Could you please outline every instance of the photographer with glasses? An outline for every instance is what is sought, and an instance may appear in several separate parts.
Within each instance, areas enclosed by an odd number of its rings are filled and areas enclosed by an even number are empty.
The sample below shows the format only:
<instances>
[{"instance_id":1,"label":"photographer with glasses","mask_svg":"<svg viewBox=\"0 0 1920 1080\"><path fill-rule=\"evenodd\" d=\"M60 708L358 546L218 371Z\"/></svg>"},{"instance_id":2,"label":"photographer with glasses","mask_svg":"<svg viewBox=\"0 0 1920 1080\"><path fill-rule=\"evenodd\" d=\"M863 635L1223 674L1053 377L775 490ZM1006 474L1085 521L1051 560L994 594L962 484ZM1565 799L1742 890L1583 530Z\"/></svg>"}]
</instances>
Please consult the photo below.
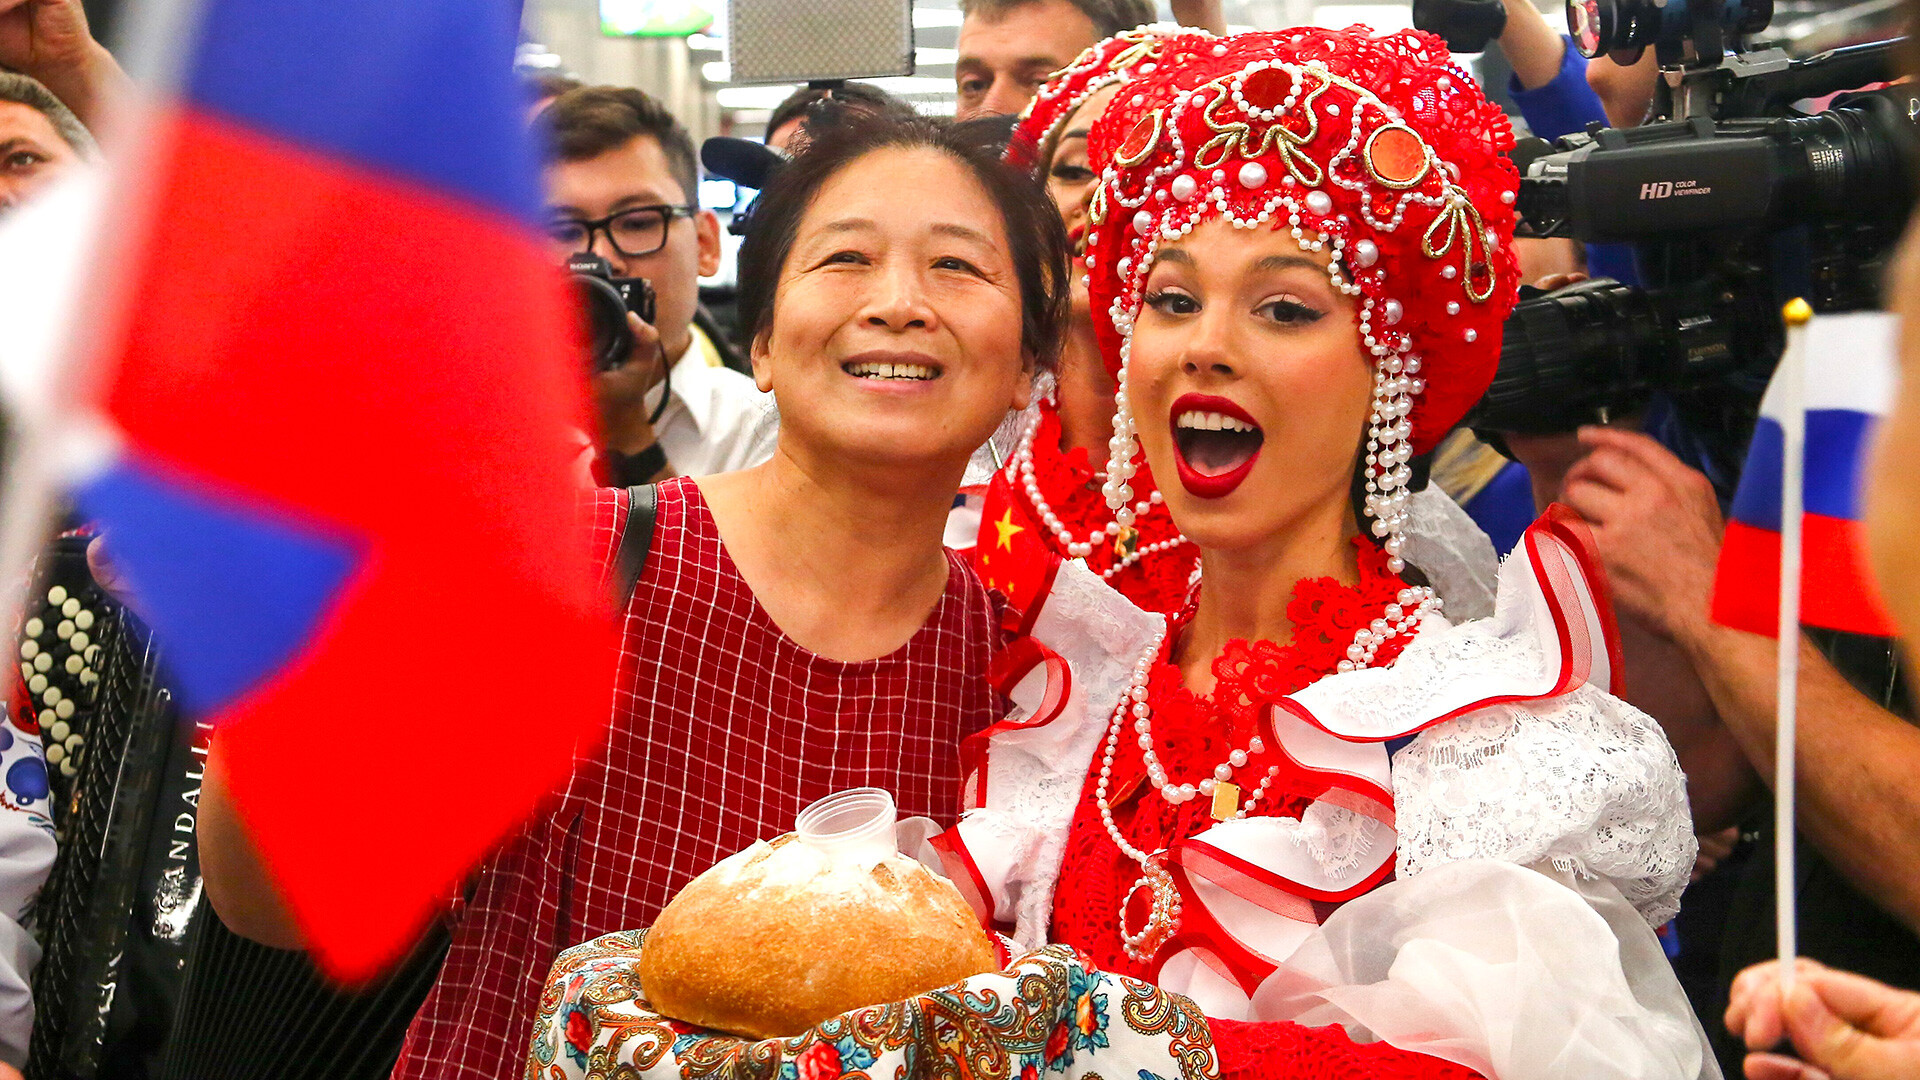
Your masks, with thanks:
<instances>
[{"instance_id":1,"label":"photographer with glasses","mask_svg":"<svg viewBox=\"0 0 1920 1080\"><path fill-rule=\"evenodd\" d=\"M721 254L718 218L697 206L698 170L689 133L658 103L637 89L595 85L565 92L539 115L554 139L555 159L546 170L550 243L557 263L587 252L605 259L611 278L645 278L656 300L652 324L629 314L634 344L624 363L592 374L599 421L595 470L598 481L619 488L680 475L699 476L757 465L772 455L778 420L770 400L747 377L722 366L716 349L692 323L698 304L698 279L719 269Z\"/></svg>"}]
</instances>

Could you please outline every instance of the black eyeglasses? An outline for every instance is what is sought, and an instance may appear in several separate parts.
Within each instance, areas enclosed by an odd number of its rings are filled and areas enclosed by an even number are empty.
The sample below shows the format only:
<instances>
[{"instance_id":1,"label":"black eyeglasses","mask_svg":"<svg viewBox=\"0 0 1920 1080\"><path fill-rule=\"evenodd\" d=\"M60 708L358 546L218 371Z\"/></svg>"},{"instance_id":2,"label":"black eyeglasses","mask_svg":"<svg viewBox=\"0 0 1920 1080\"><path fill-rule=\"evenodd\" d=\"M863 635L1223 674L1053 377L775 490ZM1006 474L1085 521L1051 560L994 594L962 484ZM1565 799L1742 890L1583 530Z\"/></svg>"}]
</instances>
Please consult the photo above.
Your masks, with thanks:
<instances>
[{"instance_id":1,"label":"black eyeglasses","mask_svg":"<svg viewBox=\"0 0 1920 1080\"><path fill-rule=\"evenodd\" d=\"M692 217L697 211L696 207L685 205L656 205L630 208L595 220L556 217L546 226L553 243L566 247L569 253L590 252L595 234L604 231L615 251L624 257L633 258L652 254L665 246L669 224L676 219Z\"/></svg>"}]
</instances>

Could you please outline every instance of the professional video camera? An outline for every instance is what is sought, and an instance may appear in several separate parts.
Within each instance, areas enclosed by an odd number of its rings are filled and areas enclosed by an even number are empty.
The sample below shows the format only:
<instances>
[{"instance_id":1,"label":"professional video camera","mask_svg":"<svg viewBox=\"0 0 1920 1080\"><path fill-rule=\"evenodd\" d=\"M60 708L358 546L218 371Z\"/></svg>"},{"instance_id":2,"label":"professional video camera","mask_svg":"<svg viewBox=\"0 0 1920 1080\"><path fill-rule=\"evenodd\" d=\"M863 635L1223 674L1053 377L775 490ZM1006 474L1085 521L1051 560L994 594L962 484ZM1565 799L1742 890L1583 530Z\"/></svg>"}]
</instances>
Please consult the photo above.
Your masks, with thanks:
<instances>
[{"instance_id":1,"label":"professional video camera","mask_svg":"<svg viewBox=\"0 0 1920 1080\"><path fill-rule=\"evenodd\" d=\"M1521 235L1634 244L1640 287L1600 278L1546 294L1526 289L1507 326L1498 374L1468 423L1482 432L1549 433L1640 412L1655 392L1664 394L1693 431L1737 456L1750 431L1757 401L1782 347L1781 305L1798 295L1825 312L1878 307L1883 266L1914 200L1912 145L1920 94L1907 85L1839 95L1824 112L1801 114L1793 103L1891 79L1900 40L1858 45L1795 61L1779 50L1744 51L1745 36L1768 25L1772 0L1568 0L1569 20L1582 53L1632 63L1651 45L1662 67L1654 121L1633 129L1595 129L1550 143L1532 138L1513 152L1521 173Z\"/></svg>"}]
</instances>

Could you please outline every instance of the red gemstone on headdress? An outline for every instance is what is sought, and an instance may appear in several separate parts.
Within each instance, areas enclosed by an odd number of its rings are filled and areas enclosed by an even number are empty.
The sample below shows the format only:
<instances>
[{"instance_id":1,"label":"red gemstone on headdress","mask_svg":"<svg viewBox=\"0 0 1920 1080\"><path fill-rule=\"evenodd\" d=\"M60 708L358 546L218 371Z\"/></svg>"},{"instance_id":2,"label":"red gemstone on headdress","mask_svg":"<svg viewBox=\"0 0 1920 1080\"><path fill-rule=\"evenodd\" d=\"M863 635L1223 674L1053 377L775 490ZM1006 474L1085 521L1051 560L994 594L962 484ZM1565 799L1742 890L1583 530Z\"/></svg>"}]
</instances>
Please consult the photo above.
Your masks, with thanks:
<instances>
[{"instance_id":1,"label":"red gemstone on headdress","mask_svg":"<svg viewBox=\"0 0 1920 1080\"><path fill-rule=\"evenodd\" d=\"M1410 183L1422 174L1426 166L1424 148L1416 135L1401 127L1390 127L1381 131L1372 139L1368 148L1369 162L1374 173L1389 183L1403 184Z\"/></svg>"},{"instance_id":2,"label":"red gemstone on headdress","mask_svg":"<svg viewBox=\"0 0 1920 1080\"><path fill-rule=\"evenodd\" d=\"M1242 95L1250 107L1270 111L1282 105L1292 90L1292 79L1284 70L1275 68L1263 68L1246 76L1242 84Z\"/></svg>"},{"instance_id":3,"label":"red gemstone on headdress","mask_svg":"<svg viewBox=\"0 0 1920 1080\"><path fill-rule=\"evenodd\" d=\"M1149 147L1156 134L1157 128L1157 112L1144 116L1138 120L1118 149L1117 156L1124 160L1131 161L1139 159Z\"/></svg>"}]
</instances>

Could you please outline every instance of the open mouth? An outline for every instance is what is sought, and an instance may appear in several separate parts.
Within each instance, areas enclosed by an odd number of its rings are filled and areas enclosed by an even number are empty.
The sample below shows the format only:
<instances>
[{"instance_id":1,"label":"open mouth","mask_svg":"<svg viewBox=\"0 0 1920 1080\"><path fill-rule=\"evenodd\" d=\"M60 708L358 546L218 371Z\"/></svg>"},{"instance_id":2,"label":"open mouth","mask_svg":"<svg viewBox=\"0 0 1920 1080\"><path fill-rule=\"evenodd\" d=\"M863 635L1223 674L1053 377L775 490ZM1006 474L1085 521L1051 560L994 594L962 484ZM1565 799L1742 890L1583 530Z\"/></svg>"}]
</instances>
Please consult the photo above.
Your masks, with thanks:
<instances>
[{"instance_id":1,"label":"open mouth","mask_svg":"<svg viewBox=\"0 0 1920 1080\"><path fill-rule=\"evenodd\" d=\"M1245 479L1258 457L1264 441L1262 429L1243 409L1228 399L1210 395L1187 394L1176 401L1170 411L1177 468L1183 484L1191 493L1206 498L1220 498L1231 492Z\"/></svg>"},{"instance_id":2,"label":"open mouth","mask_svg":"<svg viewBox=\"0 0 1920 1080\"><path fill-rule=\"evenodd\" d=\"M876 380L922 382L934 380L940 376L941 370L937 366L908 362L868 361L851 361L841 365L844 372L857 378Z\"/></svg>"}]
</instances>

